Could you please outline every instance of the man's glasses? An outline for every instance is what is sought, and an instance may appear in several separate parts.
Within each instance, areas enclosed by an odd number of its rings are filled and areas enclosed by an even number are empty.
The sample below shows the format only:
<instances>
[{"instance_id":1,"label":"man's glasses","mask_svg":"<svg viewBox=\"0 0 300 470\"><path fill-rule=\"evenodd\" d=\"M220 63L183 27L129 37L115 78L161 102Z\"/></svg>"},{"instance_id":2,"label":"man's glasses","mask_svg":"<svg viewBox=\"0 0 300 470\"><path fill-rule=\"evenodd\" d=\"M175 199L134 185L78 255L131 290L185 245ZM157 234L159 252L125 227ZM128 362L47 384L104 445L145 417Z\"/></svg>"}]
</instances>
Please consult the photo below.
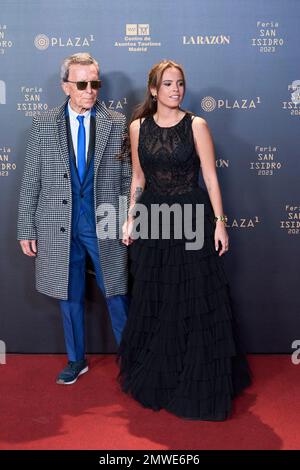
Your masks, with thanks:
<instances>
[{"instance_id":1,"label":"man's glasses","mask_svg":"<svg viewBox=\"0 0 300 470\"><path fill-rule=\"evenodd\" d=\"M72 83L76 84L77 88L77 89L81 91L86 89L89 83L91 84L91 88L95 90L98 90L101 86L101 80L83 81L78 81L64 80L64 82Z\"/></svg>"}]
</instances>

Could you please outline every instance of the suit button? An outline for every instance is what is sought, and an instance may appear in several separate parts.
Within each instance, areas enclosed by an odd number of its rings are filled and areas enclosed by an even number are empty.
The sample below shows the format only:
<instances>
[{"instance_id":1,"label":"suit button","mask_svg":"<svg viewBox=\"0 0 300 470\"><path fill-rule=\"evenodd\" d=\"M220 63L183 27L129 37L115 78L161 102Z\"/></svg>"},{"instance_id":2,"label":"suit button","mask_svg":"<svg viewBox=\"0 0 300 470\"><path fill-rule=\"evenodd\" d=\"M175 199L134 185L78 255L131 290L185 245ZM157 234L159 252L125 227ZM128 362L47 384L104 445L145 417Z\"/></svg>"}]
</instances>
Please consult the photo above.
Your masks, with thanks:
<instances>
[{"instance_id":1,"label":"suit button","mask_svg":"<svg viewBox=\"0 0 300 470\"><path fill-rule=\"evenodd\" d=\"M62 176L66 179L68 178L68 174L66 173Z\"/></svg>"},{"instance_id":2,"label":"suit button","mask_svg":"<svg viewBox=\"0 0 300 470\"><path fill-rule=\"evenodd\" d=\"M82 193L80 194L81 198L84 198L84 194Z\"/></svg>"},{"instance_id":3,"label":"suit button","mask_svg":"<svg viewBox=\"0 0 300 470\"><path fill-rule=\"evenodd\" d=\"M67 200L65 198L62 202L64 205L67 204Z\"/></svg>"},{"instance_id":4,"label":"suit button","mask_svg":"<svg viewBox=\"0 0 300 470\"><path fill-rule=\"evenodd\" d=\"M63 227L61 227L60 230L61 232L65 232L65 228Z\"/></svg>"}]
</instances>

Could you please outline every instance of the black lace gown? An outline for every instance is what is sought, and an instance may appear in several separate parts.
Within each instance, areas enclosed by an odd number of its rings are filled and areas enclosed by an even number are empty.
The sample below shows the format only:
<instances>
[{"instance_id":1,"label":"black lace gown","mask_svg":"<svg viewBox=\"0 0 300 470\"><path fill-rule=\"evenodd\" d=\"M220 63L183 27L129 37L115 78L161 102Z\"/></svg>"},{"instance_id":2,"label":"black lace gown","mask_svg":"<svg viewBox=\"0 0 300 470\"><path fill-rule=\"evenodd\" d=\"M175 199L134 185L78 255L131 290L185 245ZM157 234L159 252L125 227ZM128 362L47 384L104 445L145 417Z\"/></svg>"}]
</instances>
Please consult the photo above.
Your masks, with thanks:
<instances>
[{"instance_id":1,"label":"black lace gown","mask_svg":"<svg viewBox=\"0 0 300 470\"><path fill-rule=\"evenodd\" d=\"M171 237L164 239L160 230L158 239L136 239L130 247L131 270L134 281L128 320L119 350L120 372L119 378L123 389L143 405L156 410L163 408L181 417L201 420L225 420L230 413L233 397L251 382L246 360L239 351L227 280L223 268L223 263L214 246L214 215L207 193L198 186L199 160L195 150L192 131L192 118L190 114L186 114L178 124L169 128L160 128L150 116L141 123L139 143L139 158L146 180L146 187L139 202L144 204L150 211L153 204L178 204L183 208L184 204L191 204L193 208L193 220L195 224L196 204L204 204L204 227L205 235L203 249L187 250L185 236L179 239L174 236L174 220L170 222ZM151 220L149 216L149 236L151 233Z\"/></svg>"}]
</instances>

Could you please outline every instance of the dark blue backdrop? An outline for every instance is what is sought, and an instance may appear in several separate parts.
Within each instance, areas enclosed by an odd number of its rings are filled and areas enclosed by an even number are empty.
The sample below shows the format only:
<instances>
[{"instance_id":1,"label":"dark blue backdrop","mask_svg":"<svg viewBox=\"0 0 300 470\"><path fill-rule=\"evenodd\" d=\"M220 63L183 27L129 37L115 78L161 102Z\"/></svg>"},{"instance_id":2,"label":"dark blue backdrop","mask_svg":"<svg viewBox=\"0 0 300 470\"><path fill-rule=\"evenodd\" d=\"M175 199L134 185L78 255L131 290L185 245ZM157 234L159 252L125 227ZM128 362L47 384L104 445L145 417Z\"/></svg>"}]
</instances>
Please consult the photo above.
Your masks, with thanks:
<instances>
[{"instance_id":1,"label":"dark blue backdrop","mask_svg":"<svg viewBox=\"0 0 300 470\"><path fill-rule=\"evenodd\" d=\"M33 261L22 256L16 240L16 213L19 188L23 167L25 145L33 114L60 104L64 100L59 81L59 66L64 57L75 52L88 51L99 61L103 83L100 96L107 106L129 115L133 107L143 97L148 71L152 65L164 58L170 58L183 64L187 79L187 90L184 106L207 120L214 137L218 170L226 211L229 217L228 229L231 240L231 251L226 260L233 295L249 352L290 352L292 341L300 336L299 263L300 202L299 197L299 104L292 102L293 82L299 78L300 2L296 0L179 0L101 0L92 2L84 0L46 1L1 0L0 21L0 178L1 301L0 339L5 341L8 352L64 352L63 336L56 301L34 292ZM114 344L103 304L90 276L88 294L87 332L89 350L97 352L114 351Z\"/></svg>"}]
</instances>

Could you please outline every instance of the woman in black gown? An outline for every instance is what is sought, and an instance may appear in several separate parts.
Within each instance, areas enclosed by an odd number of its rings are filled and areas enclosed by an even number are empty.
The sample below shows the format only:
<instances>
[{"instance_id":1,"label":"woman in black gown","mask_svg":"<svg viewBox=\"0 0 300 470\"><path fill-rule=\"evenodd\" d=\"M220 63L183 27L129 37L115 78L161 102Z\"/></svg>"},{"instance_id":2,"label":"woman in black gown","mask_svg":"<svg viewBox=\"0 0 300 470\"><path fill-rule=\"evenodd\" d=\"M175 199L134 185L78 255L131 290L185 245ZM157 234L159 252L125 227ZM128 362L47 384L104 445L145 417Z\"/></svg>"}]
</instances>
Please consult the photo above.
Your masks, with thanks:
<instances>
[{"instance_id":1,"label":"woman in black gown","mask_svg":"<svg viewBox=\"0 0 300 470\"><path fill-rule=\"evenodd\" d=\"M228 286L221 257L228 249L228 236L226 230L226 217L223 212L221 195L216 173L215 159L212 140L205 120L182 110L180 106L185 90L185 79L182 67L173 61L162 61L150 70L145 101L138 107L130 127L130 134L133 170L130 205L128 218L123 227L123 242L129 245L133 283L132 297L128 320L119 350L120 372L119 378L123 389L143 405L156 410L163 408L183 418L219 421L229 417L233 397L251 382L245 357L239 352ZM167 239L163 234L163 221L159 221L159 237L151 237L151 227L155 225L150 215L152 206L161 204L176 205L183 211L188 204L191 211L188 220L195 228L200 214L195 209L204 204L204 243L201 249L187 249L185 231L180 239L176 233L175 218L170 217L168 224L170 235ZM148 209L148 237L132 236L138 219L137 202ZM207 192L200 188L198 183L200 163Z\"/></svg>"}]
</instances>

